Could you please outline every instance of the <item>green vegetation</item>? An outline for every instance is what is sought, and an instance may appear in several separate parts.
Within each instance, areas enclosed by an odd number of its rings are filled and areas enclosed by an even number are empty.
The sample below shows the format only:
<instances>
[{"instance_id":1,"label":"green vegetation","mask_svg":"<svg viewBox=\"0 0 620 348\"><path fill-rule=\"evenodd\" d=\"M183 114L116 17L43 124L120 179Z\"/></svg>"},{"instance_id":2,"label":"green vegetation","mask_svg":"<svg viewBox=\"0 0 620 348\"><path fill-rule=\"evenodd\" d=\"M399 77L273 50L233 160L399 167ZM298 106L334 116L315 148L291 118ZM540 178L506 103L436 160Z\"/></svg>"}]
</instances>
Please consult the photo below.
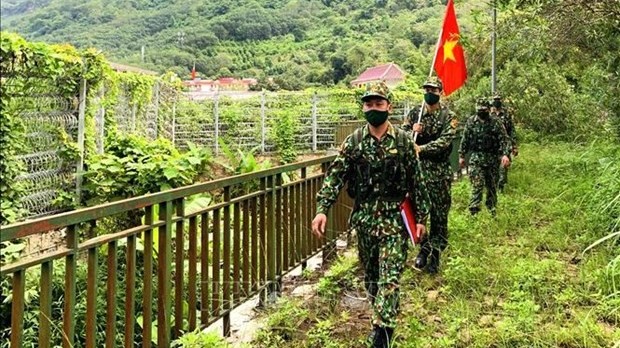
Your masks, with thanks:
<instances>
[{"instance_id":1,"label":"green vegetation","mask_svg":"<svg viewBox=\"0 0 620 348\"><path fill-rule=\"evenodd\" d=\"M369 66L390 61L398 63L410 76L402 89L415 91L428 72L444 9L442 2L426 0L266 0L244 1L234 0L173 2L148 0L133 1L71 0L7 0L2 3L2 29L20 32L29 38L51 42L69 42L79 47L96 47L105 51L112 60L141 66L163 72L169 69L186 77L194 63L201 77L237 76L258 78L261 86L271 89L297 90L312 86L328 86L347 83ZM497 60L499 89L515 106L517 123L541 134L564 140L588 141L591 133L609 132L620 136L620 59L616 53L620 50L620 14L615 0L591 1L582 0L552 1L499 0ZM478 95L489 95L491 58L490 47L490 5L471 0L456 1L456 9L465 47L469 76L466 86L455 95L453 106L462 119L472 113L473 102ZM145 62L141 61L140 54L143 44L146 48Z\"/></svg>"},{"instance_id":2,"label":"green vegetation","mask_svg":"<svg viewBox=\"0 0 620 348\"><path fill-rule=\"evenodd\" d=\"M530 143L523 146L521 155L516 159L505 194L501 195L497 220L486 213L471 219L467 211L470 189L469 182L464 180L455 183L453 189L453 206L450 216L451 244L443 261L443 269L437 278L408 269L402 279L400 327L395 331L400 347L610 347L620 340L620 259L618 238L606 240L586 251L589 245L606 236L620 231L620 184L618 177L620 149L608 143L595 143L586 146L557 143ZM279 342L264 347L323 347L322 342L330 342L330 347L359 347L369 329L368 318L360 319L345 305L347 296L338 284L343 282L351 284L361 292L364 284L360 281L350 283L350 279L359 279L359 271L354 267L344 267L342 262L333 266L319 282L317 296L297 305L304 309L305 325L289 322L296 334L284 336L267 328L259 334L256 342ZM294 311L293 301L284 300L285 306L275 312L269 320ZM348 312L351 327L343 332L340 328L345 324L337 318ZM323 305L327 302L339 302L334 306Z\"/></svg>"}]
</instances>

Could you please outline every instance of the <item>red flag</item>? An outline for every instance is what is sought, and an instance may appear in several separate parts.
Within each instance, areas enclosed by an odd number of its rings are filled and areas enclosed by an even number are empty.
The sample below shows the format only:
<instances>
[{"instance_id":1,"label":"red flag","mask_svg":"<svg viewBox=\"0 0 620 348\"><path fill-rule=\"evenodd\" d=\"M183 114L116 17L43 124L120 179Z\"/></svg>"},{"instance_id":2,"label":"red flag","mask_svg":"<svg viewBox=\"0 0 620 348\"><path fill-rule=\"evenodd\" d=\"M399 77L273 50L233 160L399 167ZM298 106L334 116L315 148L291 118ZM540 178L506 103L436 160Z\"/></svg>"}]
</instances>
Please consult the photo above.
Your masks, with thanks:
<instances>
[{"instance_id":1,"label":"red flag","mask_svg":"<svg viewBox=\"0 0 620 348\"><path fill-rule=\"evenodd\" d=\"M193 81L196 77L196 75L195 62L191 71L191 78Z\"/></svg>"},{"instance_id":2,"label":"red flag","mask_svg":"<svg viewBox=\"0 0 620 348\"><path fill-rule=\"evenodd\" d=\"M452 93L463 85L467 77L467 73L463 48L460 41L460 34L455 12L453 0L449 0L444 18L442 33L437 49L434 66L438 76L443 83L443 91L446 96Z\"/></svg>"},{"instance_id":3,"label":"red flag","mask_svg":"<svg viewBox=\"0 0 620 348\"><path fill-rule=\"evenodd\" d=\"M420 239L423 237L417 233L415 217L414 205L409 195L407 195L404 200L400 204L400 210L402 218L411 241L414 246L420 243Z\"/></svg>"}]
</instances>

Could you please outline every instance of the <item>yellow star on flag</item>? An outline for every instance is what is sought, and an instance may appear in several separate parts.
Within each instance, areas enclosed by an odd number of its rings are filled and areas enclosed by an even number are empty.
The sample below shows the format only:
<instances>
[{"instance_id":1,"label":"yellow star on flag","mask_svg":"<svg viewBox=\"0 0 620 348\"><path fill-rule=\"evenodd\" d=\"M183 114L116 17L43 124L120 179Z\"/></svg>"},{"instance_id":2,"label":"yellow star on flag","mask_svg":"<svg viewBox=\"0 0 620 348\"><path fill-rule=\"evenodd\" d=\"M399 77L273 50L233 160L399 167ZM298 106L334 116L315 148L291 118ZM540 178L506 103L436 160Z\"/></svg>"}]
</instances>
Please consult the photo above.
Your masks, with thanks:
<instances>
[{"instance_id":1,"label":"yellow star on flag","mask_svg":"<svg viewBox=\"0 0 620 348\"><path fill-rule=\"evenodd\" d=\"M453 51L455 47L458 43L458 36L456 35L451 36L454 38L446 41L443 46L443 60L444 62L449 59L455 62L456 62L456 59Z\"/></svg>"}]
</instances>

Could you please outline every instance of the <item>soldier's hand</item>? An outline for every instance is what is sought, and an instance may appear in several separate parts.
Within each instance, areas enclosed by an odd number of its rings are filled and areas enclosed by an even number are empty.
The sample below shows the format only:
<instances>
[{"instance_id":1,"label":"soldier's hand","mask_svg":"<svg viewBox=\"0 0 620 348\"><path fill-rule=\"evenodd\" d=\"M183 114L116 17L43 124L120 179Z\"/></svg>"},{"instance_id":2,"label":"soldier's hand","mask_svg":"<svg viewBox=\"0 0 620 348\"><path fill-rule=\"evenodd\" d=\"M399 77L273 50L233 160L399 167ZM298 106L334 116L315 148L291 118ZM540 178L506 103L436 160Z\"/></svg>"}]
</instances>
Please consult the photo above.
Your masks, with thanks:
<instances>
[{"instance_id":1,"label":"soldier's hand","mask_svg":"<svg viewBox=\"0 0 620 348\"><path fill-rule=\"evenodd\" d=\"M416 232L418 236L423 236L425 234L426 230L426 228L424 224L416 224Z\"/></svg>"},{"instance_id":2,"label":"soldier's hand","mask_svg":"<svg viewBox=\"0 0 620 348\"><path fill-rule=\"evenodd\" d=\"M327 218L326 214L320 213L315 216L315 217L312 222L312 233L318 237L318 238L322 238L324 234Z\"/></svg>"},{"instance_id":3,"label":"soldier's hand","mask_svg":"<svg viewBox=\"0 0 620 348\"><path fill-rule=\"evenodd\" d=\"M416 155L417 156L419 157L420 149L419 145L415 144L414 143L414 147Z\"/></svg>"},{"instance_id":4,"label":"soldier's hand","mask_svg":"<svg viewBox=\"0 0 620 348\"><path fill-rule=\"evenodd\" d=\"M423 125L420 123L415 123L412 128L414 132L421 133L423 130Z\"/></svg>"},{"instance_id":5,"label":"soldier's hand","mask_svg":"<svg viewBox=\"0 0 620 348\"><path fill-rule=\"evenodd\" d=\"M518 156L519 152L517 147L515 147L517 146L513 147L512 151L512 155L515 157Z\"/></svg>"},{"instance_id":6,"label":"soldier's hand","mask_svg":"<svg viewBox=\"0 0 620 348\"><path fill-rule=\"evenodd\" d=\"M509 157L504 155L501 159L501 164L503 168L508 168L510 165L510 161Z\"/></svg>"},{"instance_id":7,"label":"soldier's hand","mask_svg":"<svg viewBox=\"0 0 620 348\"><path fill-rule=\"evenodd\" d=\"M459 160L459 166L462 170L465 166L465 159L462 157L460 157Z\"/></svg>"}]
</instances>

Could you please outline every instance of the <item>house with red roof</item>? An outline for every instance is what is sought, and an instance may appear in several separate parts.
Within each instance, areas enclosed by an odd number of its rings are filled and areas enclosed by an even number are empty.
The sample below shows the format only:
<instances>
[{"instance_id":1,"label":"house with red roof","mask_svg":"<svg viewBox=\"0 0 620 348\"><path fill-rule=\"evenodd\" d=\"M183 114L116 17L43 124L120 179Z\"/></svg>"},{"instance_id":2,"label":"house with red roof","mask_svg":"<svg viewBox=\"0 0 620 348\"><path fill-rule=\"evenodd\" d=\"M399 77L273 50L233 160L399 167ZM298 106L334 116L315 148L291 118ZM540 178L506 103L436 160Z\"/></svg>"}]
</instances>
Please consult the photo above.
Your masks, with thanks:
<instances>
[{"instance_id":1,"label":"house with red roof","mask_svg":"<svg viewBox=\"0 0 620 348\"><path fill-rule=\"evenodd\" d=\"M405 80L405 72L395 63L391 62L391 63L375 66L367 69L355 79L350 84L355 87L361 87L370 83L384 81L389 88L394 88Z\"/></svg>"}]
</instances>

